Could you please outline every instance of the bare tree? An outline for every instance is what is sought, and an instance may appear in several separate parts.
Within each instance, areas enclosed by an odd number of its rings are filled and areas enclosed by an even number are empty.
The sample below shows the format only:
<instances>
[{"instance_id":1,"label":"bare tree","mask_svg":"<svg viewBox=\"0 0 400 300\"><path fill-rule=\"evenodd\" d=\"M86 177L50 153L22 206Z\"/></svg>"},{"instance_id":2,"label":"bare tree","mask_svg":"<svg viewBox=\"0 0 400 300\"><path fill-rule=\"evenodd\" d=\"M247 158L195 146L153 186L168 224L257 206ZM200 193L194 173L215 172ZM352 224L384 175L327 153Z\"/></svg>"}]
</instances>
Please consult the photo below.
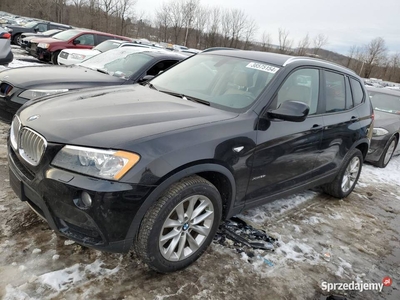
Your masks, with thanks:
<instances>
[{"instance_id":1,"label":"bare tree","mask_svg":"<svg viewBox=\"0 0 400 300\"><path fill-rule=\"evenodd\" d=\"M173 32L174 42L176 44L178 44L179 37L183 26L182 8L181 3L179 0L173 0L173 1L169 3L169 14L171 26Z\"/></svg>"},{"instance_id":2,"label":"bare tree","mask_svg":"<svg viewBox=\"0 0 400 300\"><path fill-rule=\"evenodd\" d=\"M123 35L125 34L126 26L128 17L133 15L133 8L134 6L137 2L137 0L115 0L117 1L116 8L116 14L119 19L119 24L116 31L118 34Z\"/></svg>"},{"instance_id":3,"label":"bare tree","mask_svg":"<svg viewBox=\"0 0 400 300\"><path fill-rule=\"evenodd\" d=\"M210 11L210 15L208 33L208 37L207 42L210 47L216 46L216 41L218 34L219 36L220 27L222 22L221 17L222 19L221 12L221 8L219 7L213 7Z\"/></svg>"},{"instance_id":4,"label":"bare tree","mask_svg":"<svg viewBox=\"0 0 400 300\"><path fill-rule=\"evenodd\" d=\"M183 25L184 25L186 29L185 34L184 45L187 46L187 42L190 29L192 29L192 26L195 20L197 13L199 9L199 0L184 0L186 1L182 2L182 8L181 6L182 11Z\"/></svg>"},{"instance_id":5,"label":"bare tree","mask_svg":"<svg viewBox=\"0 0 400 300\"><path fill-rule=\"evenodd\" d=\"M232 9L230 10L231 20L232 22L230 28L231 33L230 36L231 36L230 47L237 47L238 41L241 39L247 23L247 17L244 11L242 10L236 9Z\"/></svg>"},{"instance_id":6,"label":"bare tree","mask_svg":"<svg viewBox=\"0 0 400 300\"><path fill-rule=\"evenodd\" d=\"M316 36L313 41L314 50L314 54L317 55L318 55L319 50L324 46L328 44L328 36L325 36L327 35L321 33Z\"/></svg>"},{"instance_id":7,"label":"bare tree","mask_svg":"<svg viewBox=\"0 0 400 300\"><path fill-rule=\"evenodd\" d=\"M299 41L297 51L297 55L301 56L305 56L306 54L306 52L310 45L310 40L308 32L305 37Z\"/></svg>"},{"instance_id":8,"label":"bare tree","mask_svg":"<svg viewBox=\"0 0 400 300\"><path fill-rule=\"evenodd\" d=\"M171 19L169 15L169 5L168 5L164 2L156 11L156 22L155 20L156 25L159 29L159 34L165 42L168 42L167 36L168 30L171 24Z\"/></svg>"},{"instance_id":9,"label":"bare tree","mask_svg":"<svg viewBox=\"0 0 400 300\"><path fill-rule=\"evenodd\" d=\"M199 6L198 10L197 11L197 16L195 21L194 28L196 30L195 43L195 48L201 48L202 46L202 37L204 37L205 32L205 28L208 26L210 18L210 10L206 7Z\"/></svg>"},{"instance_id":10,"label":"bare tree","mask_svg":"<svg viewBox=\"0 0 400 300\"><path fill-rule=\"evenodd\" d=\"M271 50L271 35L265 31L264 31L262 35L262 51L266 51L267 52Z\"/></svg>"},{"instance_id":11,"label":"bare tree","mask_svg":"<svg viewBox=\"0 0 400 300\"><path fill-rule=\"evenodd\" d=\"M374 67L379 65L385 57L387 49L385 43L384 39L380 37L378 37L374 39L364 47L364 53L365 57L364 62L365 66L364 71L364 76L365 78L369 78L372 71Z\"/></svg>"},{"instance_id":12,"label":"bare tree","mask_svg":"<svg viewBox=\"0 0 400 300\"><path fill-rule=\"evenodd\" d=\"M279 52L282 53L288 53L292 50L291 49L293 43L293 40L289 39L289 31L283 28L279 28L278 30L279 48Z\"/></svg>"},{"instance_id":13,"label":"bare tree","mask_svg":"<svg viewBox=\"0 0 400 300\"><path fill-rule=\"evenodd\" d=\"M347 68L349 68L356 53L357 49L357 45L354 45L350 47L348 54L348 59L346 65Z\"/></svg>"},{"instance_id":14,"label":"bare tree","mask_svg":"<svg viewBox=\"0 0 400 300\"><path fill-rule=\"evenodd\" d=\"M251 19L247 21L244 34L245 42L243 47L244 49L248 49L251 42L254 36L258 29L258 26L254 19Z\"/></svg>"},{"instance_id":15,"label":"bare tree","mask_svg":"<svg viewBox=\"0 0 400 300\"><path fill-rule=\"evenodd\" d=\"M222 11L221 16L221 21L222 41L222 46L229 46L230 40L232 37L231 31L232 21L232 17L230 11L231 10L226 9Z\"/></svg>"}]
</instances>

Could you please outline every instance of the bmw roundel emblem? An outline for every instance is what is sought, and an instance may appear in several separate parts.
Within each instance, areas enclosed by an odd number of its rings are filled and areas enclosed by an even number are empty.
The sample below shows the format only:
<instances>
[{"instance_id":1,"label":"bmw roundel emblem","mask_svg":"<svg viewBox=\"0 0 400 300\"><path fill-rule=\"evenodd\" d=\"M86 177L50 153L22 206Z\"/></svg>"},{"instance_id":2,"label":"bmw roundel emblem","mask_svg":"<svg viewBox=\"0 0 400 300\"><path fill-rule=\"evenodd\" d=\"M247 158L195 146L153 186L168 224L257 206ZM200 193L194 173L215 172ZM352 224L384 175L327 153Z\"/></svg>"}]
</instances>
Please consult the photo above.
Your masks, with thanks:
<instances>
[{"instance_id":1,"label":"bmw roundel emblem","mask_svg":"<svg viewBox=\"0 0 400 300\"><path fill-rule=\"evenodd\" d=\"M32 121L36 120L41 116L39 115L32 115L34 116L30 116L27 120L28 121Z\"/></svg>"}]
</instances>

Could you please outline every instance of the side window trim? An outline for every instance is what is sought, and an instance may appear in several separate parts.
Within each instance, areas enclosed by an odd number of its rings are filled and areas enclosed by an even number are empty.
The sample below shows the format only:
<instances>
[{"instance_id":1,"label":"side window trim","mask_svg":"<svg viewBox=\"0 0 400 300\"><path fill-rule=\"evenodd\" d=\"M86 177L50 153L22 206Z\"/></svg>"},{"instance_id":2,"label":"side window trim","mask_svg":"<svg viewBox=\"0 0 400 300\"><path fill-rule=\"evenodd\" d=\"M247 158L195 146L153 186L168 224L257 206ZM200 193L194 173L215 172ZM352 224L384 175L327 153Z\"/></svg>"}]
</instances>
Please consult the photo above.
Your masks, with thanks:
<instances>
[{"instance_id":1,"label":"side window trim","mask_svg":"<svg viewBox=\"0 0 400 300\"><path fill-rule=\"evenodd\" d=\"M346 110L349 110L355 107L354 103L353 94L352 95L350 80L348 76L345 76L346 90Z\"/></svg>"}]
</instances>

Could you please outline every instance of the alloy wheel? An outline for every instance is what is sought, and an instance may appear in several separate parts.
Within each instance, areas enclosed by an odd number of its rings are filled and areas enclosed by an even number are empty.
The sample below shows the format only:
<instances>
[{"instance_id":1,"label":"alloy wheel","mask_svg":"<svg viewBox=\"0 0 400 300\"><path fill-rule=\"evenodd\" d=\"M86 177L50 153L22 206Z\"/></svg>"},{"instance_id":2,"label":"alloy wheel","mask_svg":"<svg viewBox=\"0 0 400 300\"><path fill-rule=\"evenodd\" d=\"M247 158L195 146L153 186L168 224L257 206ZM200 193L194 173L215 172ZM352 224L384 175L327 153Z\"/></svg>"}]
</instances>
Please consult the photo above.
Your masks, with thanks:
<instances>
[{"instance_id":1,"label":"alloy wheel","mask_svg":"<svg viewBox=\"0 0 400 300\"><path fill-rule=\"evenodd\" d=\"M384 165L387 165L391 158L393 154L395 149L396 141L397 140L393 139L389 146L387 151L386 152L384 160Z\"/></svg>"},{"instance_id":2,"label":"alloy wheel","mask_svg":"<svg viewBox=\"0 0 400 300\"><path fill-rule=\"evenodd\" d=\"M361 162L359 157L355 156L351 160L347 167L343 176L341 187L343 192L346 193L352 188L355 183L359 173L360 169Z\"/></svg>"},{"instance_id":3,"label":"alloy wheel","mask_svg":"<svg viewBox=\"0 0 400 300\"><path fill-rule=\"evenodd\" d=\"M180 202L172 211L166 219L162 227L159 239L159 248L162 255L166 260L173 261L180 261L185 259L195 253L207 238L211 230L214 220L214 207L210 199L203 195L193 195Z\"/></svg>"}]
</instances>

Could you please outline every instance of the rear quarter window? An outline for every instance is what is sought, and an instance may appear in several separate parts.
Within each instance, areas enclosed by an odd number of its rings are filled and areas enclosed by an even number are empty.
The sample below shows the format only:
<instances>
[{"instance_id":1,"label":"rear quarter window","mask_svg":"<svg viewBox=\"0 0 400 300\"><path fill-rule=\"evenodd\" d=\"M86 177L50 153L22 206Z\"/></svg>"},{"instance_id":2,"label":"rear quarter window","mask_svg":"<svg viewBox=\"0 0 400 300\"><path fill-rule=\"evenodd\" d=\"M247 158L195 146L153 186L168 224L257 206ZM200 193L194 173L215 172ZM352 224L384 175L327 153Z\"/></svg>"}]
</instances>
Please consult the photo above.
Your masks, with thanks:
<instances>
[{"instance_id":1,"label":"rear quarter window","mask_svg":"<svg viewBox=\"0 0 400 300\"><path fill-rule=\"evenodd\" d=\"M354 79L350 78L350 82L352 93L353 98L354 106L356 106L362 103L364 98L364 92L361 86L361 83L358 81Z\"/></svg>"}]
</instances>

